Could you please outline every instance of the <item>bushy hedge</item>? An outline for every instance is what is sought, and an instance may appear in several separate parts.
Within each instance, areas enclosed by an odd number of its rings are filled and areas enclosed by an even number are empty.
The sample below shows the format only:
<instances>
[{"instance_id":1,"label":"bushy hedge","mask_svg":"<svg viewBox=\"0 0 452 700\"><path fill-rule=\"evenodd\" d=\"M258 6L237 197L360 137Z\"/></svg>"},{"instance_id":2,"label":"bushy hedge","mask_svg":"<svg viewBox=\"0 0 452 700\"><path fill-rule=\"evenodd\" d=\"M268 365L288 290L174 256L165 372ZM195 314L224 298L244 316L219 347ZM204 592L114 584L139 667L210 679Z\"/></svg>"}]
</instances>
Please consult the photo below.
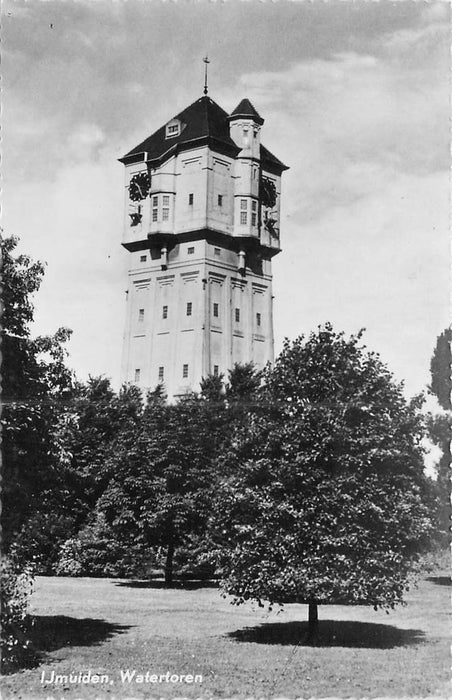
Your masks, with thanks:
<instances>
[{"instance_id":1,"label":"bushy hedge","mask_svg":"<svg viewBox=\"0 0 452 700\"><path fill-rule=\"evenodd\" d=\"M178 578L207 580L215 577L215 562L211 554L211 546L209 542L206 538L193 536L187 540L185 544L178 547L175 552L174 557L174 570ZM162 554L158 562L163 569L164 559Z\"/></svg>"},{"instance_id":2,"label":"bushy hedge","mask_svg":"<svg viewBox=\"0 0 452 700\"><path fill-rule=\"evenodd\" d=\"M56 567L56 574L60 576L84 576L122 578L141 576L145 576L150 563L149 559L150 555L137 545L126 545L116 539L102 516L99 515L94 523L88 525L81 529L77 536L66 540L60 549L59 557Z\"/></svg>"},{"instance_id":3,"label":"bushy hedge","mask_svg":"<svg viewBox=\"0 0 452 700\"><path fill-rule=\"evenodd\" d=\"M24 663L33 656L33 651L28 634L28 605L33 586L33 574L30 566L20 567L18 560L11 556L4 556L0 564L1 637L1 648L2 668L4 672Z\"/></svg>"}]
</instances>

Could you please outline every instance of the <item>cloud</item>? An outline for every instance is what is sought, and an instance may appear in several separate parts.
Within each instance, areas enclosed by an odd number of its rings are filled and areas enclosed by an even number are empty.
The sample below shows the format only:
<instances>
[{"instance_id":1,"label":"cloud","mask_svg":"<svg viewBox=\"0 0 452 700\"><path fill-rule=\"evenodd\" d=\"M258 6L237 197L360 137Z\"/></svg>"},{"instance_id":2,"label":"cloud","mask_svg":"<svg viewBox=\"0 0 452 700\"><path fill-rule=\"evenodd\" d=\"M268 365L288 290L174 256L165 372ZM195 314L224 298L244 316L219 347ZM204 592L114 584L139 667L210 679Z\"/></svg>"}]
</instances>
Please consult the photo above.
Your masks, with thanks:
<instances>
[{"instance_id":1,"label":"cloud","mask_svg":"<svg viewBox=\"0 0 452 700\"><path fill-rule=\"evenodd\" d=\"M300 221L311 221L328 214L330 206L345 206L374 193L380 185L404 173L427 174L449 169L448 127L447 38L447 28L435 12L434 22L419 28L395 32L380 39L373 55L341 52L325 60L317 59L294 64L287 71L246 74L240 78L239 92L247 95L266 118L264 140L271 149L274 142L279 144L279 156L292 167L286 194L290 215L300 217Z\"/></svg>"},{"instance_id":2,"label":"cloud","mask_svg":"<svg viewBox=\"0 0 452 700\"><path fill-rule=\"evenodd\" d=\"M23 238L21 248L33 257L47 262L47 269L37 298L34 333L53 333L60 326L66 326L75 331L69 345L72 366L76 367L82 379L89 373L118 377L125 309L124 291L126 283L125 269L127 254L121 246L123 171L110 148L102 147L103 134L91 125L82 125L68 140L67 166L58 170L54 182L24 183L18 188L7 188L4 218L5 233L18 235Z\"/></svg>"},{"instance_id":3,"label":"cloud","mask_svg":"<svg viewBox=\"0 0 452 700\"><path fill-rule=\"evenodd\" d=\"M218 5L151 3L48 3L24 14L21 23L10 23L4 42L5 97L4 102L4 223L7 233L23 233L23 250L50 262L37 301L37 332L52 332L59 324L73 327L72 362L82 376L104 372L118 378L122 336L127 254L120 246L122 219L122 166L115 160L200 95L202 86L202 54L211 49L211 96L229 111L247 95L264 118L263 142L291 168L283 177L282 255L275 257L275 314L277 350L284 335L293 337L327 320L351 333L366 325L368 345L380 351L398 376L407 378L411 393L425 385L435 338L447 322L448 104L448 7L446 3L229 3Z\"/></svg>"},{"instance_id":4,"label":"cloud","mask_svg":"<svg viewBox=\"0 0 452 700\"><path fill-rule=\"evenodd\" d=\"M283 177L282 254L275 259L275 335L278 350L283 336L308 332L327 319L351 334L366 326L368 345L379 351L399 379L406 379L408 394L420 390L428 381L429 361L437 334L447 325L449 280L448 201L449 162L447 12L427 8L418 25L384 34L368 44L368 53L340 52L326 58L293 63L286 71L244 74L234 91L248 96L265 119L262 141L292 168Z\"/></svg>"}]
</instances>

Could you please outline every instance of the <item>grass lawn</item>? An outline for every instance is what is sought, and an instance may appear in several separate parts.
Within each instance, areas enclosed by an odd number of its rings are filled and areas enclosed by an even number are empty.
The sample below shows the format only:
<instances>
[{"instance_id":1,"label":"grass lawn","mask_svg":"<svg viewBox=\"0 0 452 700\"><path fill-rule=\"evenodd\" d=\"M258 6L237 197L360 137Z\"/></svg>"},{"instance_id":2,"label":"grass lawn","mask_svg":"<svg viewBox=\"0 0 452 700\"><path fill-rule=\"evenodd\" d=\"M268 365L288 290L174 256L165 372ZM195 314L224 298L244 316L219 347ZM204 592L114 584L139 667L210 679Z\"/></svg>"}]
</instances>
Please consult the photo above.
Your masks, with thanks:
<instances>
[{"instance_id":1,"label":"grass lawn","mask_svg":"<svg viewBox=\"0 0 452 700\"><path fill-rule=\"evenodd\" d=\"M449 583L446 571L438 571L424 579L408 596L408 605L388 614L363 607L330 606L320 607L320 632L316 647L305 642L307 608L302 605L287 605L282 612L269 612L249 605L236 607L220 597L216 588L194 584L171 590L164 589L159 582L131 582L106 579L38 578L32 600L32 613L38 617L35 632L43 656L40 665L2 678L2 698L117 698L202 698L238 696L242 698L377 697L449 696L450 656ZM153 674L202 675L202 683L121 682L121 669ZM42 674L49 681L52 673L63 675L89 671L109 677L103 684L41 683Z\"/></svg>"}]
</instances>

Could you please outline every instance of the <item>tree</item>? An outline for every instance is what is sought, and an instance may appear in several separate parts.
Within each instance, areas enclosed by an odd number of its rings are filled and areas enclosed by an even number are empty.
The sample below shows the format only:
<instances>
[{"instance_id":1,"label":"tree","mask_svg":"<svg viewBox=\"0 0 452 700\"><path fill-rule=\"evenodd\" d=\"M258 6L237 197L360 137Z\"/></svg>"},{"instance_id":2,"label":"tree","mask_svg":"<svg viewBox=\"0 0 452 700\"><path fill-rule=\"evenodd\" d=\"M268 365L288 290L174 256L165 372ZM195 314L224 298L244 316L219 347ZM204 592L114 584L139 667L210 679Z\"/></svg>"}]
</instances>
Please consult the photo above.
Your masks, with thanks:
<instances>
[{"instance_id":1,"label":"tree","mask_svg":"<svg viewBox=\"0 0 452 700\"><path fill-rule=\"evenodd\" d=\"M247 363L235 363L233 369L229 371L229 376L225 394L228 401L231 403L235 402L245 404L249 403L257 393L259 389L261 381L261 372L258 371L252 362Z\"/></svg>"},{"instance_id":2,"label":"tree","mask_svg":"<svg viewBox=\"0 0 452 700\"><path fill-rule=\"evenodd\" d=\"M65 365L66 354L63 346L71 333L66 329L59 329L54 336L31 338L30 325L33 319L32 296L39 288L44 270L42 263L34 262L26 255L14 255L19 240L14 237L2 237L0 242L2 254L2 323L1 334L2 356L2 507L1 624L1 642L2 660L5 667L17 665L32 655L31 641L27 638L27 605L32 586L34 563L30 561L36 552L36 540L40 538L41 553L51 550L58 530L65 525L64 503L66 491L63 474L57 469L53 438L63 404L70 394L72 386L72 375ZM50 536L43 535L41 526L45 521L51 524ZM30 542L30 533L36 539Z\"/></svg>"},{"instance_id":3,"label":"tree","mask_svg":"<svg viewBox=\"0 0 452 700\"><path fill-rule=\"evenodd\" d=\"M429 431L432 441L441 449L442 455L437 466L437 478L436 482L438 501L438 519L439 539L443 544L448 544L450 540L451 512L450 492L451 480L451 441L452 437L451 422L452 413L451 392L452 387L451 376L451 349L452 333L451 329L446 329L438 336L435 349L430 363L431 381L430 390L437 398L444 413L430 416L429 421Z\"/></svg>"},{"instance_id":4,"label":"tree","mask_svg":"<svg viewBox=\"0 0 452 700\"><path fill-rule=\"evenodd\" d=\"M452 410L451 395L452 388L451 371L452 356L451 352L452 330L448 327L438 336L437 341L430 364L431 380L430 390L437 398L442 408L448 410Z\"/></svg>"},{"instance_id":5,"label":"tree","mask_svg":"<svg viewBox=\"0 0 452 700\"><path fill-rule=\"evenodd\" d=\"M1 239L2 259L2 286L3 306L1 339L2 343L2 379L3 409L1 421L3 434L3 472L2 545L4 553L10 551L13 544L20 549L20 541L27 542L30 530L40 537L42 521L51 519L54 532L63 525L66 515L63 505L66 491L63 474L57 468L53 436L64 404L71 394L73 382L71 373L65 365L66 353L64 346L70 335L69 329L61 328L52 336L31 338L30 326L33 318L32 296L39 288L44 271L42 263L34 262L26 255L13 255L19 241L16 237ZM30 550L27 546L23 555L29 559ZM47 549L52 543L51 536L44 545Z\"/></svg>"},{"instance_id":6,"label":"tree","mask_svg":"<svg viewBox=\"0 0 452 700\"><path fill-rule=\"evenodd\" d=\"M367 352L360 344L361 333L348 339L328 325L308 337L286 342L273 370L265 371L263 389L246 426L217 467L226 478L218 492L218 503L212 523L212 533L223 572L223 588L239 603L249 599L273 603L296 602L309 604L310 633L315 633L319 603L348 603L390 607L401 601L420 550L427 545L431 529L427 483L424 476L421 442L424 431L419 398L407 403L401 390L376 354Z\"/></svg>"},{"instance_id":7,"label":"tree","mask_svg":"<svg viewBox=\"0 0 452 700\"><path fill-rule=\"evenodd\" d=\"M187 544L192 537L200 536L205 531L207 519L210 513L213 456L216 452L218 444L217 415L206 409L210 401L192 394L184 397L175 405L167 405L161 395L150 396L141 421L134 431L123 435L107 458L105 468L110 476L108 485L98 504L99 511L104 513L107 521L124 541L138 542L151 549L164 548L166 552L165 569L165 583L171 586L173 578L173 560L176 549Z\"/></svg>"}]
</instances>

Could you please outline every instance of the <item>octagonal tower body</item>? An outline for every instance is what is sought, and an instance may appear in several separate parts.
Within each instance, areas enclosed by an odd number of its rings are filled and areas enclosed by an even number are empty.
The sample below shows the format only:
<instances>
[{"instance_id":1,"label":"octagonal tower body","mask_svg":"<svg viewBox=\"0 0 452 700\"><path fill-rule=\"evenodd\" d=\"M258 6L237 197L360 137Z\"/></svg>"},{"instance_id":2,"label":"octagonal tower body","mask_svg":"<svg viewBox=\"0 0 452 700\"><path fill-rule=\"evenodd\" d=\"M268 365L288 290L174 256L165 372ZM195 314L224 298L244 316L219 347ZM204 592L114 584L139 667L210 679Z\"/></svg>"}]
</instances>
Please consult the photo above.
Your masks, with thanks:
<instances>
[{"instance_id":1,"label":"octagonal tower body","mask_svg":"<svg viewBox=\"0 0 452 700\"><path fill-rule=\"evenodd\" d=\"M237 363L252 362L259 368L274 360L271 258L280 251L279 233L281 173L288 168L260 143L260 132L264 121L246 98L229 115L208 96L203 96L119 160L125 165L125 204L123 244L130 254L127 300L127 310L122 363L122 382L138 384L144 391L163 383L170 399L199 388L200 380L210 374L225 374ZM147 187L136 187L136 182L147 183Z\"/></svg>"}]
</instances>

